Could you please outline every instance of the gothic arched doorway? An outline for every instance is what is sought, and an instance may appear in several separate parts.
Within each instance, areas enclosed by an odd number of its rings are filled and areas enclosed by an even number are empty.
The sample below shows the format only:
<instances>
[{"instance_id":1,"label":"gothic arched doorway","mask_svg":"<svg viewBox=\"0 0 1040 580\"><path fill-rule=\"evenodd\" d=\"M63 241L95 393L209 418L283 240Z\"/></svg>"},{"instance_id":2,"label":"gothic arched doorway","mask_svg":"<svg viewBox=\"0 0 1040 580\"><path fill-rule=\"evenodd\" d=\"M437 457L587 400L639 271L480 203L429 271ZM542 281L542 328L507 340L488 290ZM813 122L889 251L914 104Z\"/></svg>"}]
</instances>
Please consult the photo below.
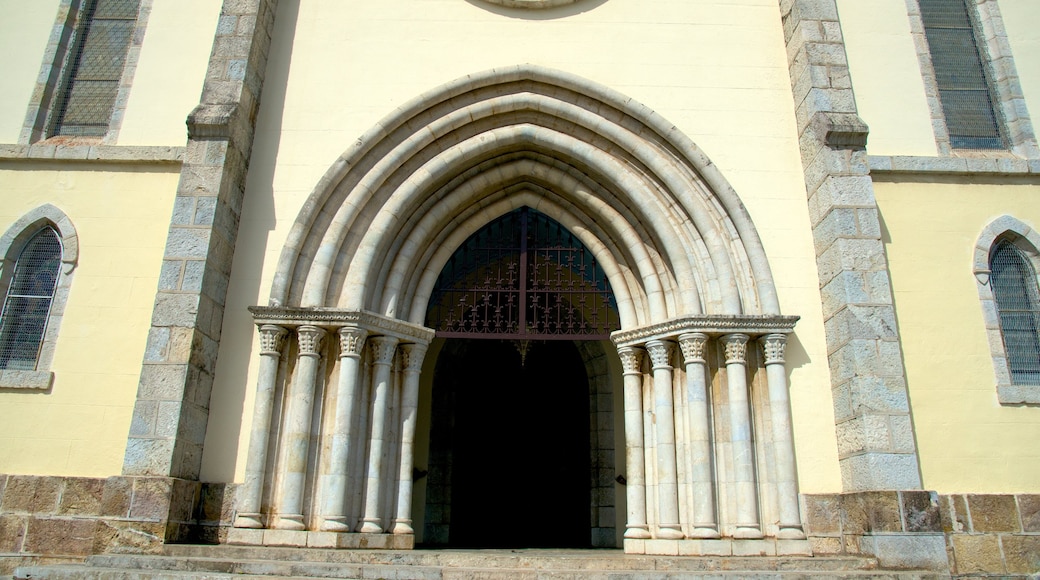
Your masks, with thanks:
<instances>
[{"instance_id":1,"label":"gothic arched doorway","mask_svg":"<svg viewBox=\"0 0 1040 580\"><path fill-rule=\"evenodd\" d=\"M614 523L596 521L601 509L614 507L612 494L597 490L605 449L613 450L613 442L594 433L600 421L597 402L603 381L592 382L587 368L588 342L605 339L619 324L607 280L586 247L557 222L526 206L498 218L470 236L454 253L438 280L425 322L447 340L437 359L434 373L425 543L463 547L586 547L602 544L603 531Z\"/></svg>"}]
</instances>

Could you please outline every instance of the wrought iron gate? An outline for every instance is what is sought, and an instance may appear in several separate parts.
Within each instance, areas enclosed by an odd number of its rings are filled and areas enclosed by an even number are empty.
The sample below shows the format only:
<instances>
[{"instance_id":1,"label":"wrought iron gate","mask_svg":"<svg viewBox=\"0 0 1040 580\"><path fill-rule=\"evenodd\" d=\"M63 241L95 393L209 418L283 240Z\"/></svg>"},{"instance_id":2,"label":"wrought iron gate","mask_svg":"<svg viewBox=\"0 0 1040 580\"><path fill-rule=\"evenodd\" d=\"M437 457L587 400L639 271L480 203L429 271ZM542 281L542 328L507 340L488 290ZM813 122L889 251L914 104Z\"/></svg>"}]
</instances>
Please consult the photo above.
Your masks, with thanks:
<instances>
[{"instance_id":1,"label":"wrought iron gate","mask_svg":"<svg viewBox=\"0 0 1040 580\"><path fill-rule=\"evenodd\" d=\"M487 338L529 340L596 340L608 338L610 332L620 327L616 304L606 276L588 248L556 221L533 209L524 207L495 220L474 234L453 254L438 278L427 313L426 324L437 331L437 336L452 338Z\"/></svg>"}]
</instances>

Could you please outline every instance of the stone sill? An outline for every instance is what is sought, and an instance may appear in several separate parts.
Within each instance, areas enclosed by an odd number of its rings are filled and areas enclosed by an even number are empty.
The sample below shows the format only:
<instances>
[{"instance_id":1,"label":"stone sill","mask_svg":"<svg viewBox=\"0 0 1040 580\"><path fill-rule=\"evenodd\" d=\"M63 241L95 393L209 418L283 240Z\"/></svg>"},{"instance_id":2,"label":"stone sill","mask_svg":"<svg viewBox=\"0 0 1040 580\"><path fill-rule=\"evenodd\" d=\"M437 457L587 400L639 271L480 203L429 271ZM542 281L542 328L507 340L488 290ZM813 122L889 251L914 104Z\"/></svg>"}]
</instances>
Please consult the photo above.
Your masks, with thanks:
<instances>
[{"instance_id":1,"label":"stone sill","mask_svg":"<svg viewBox=\"0 0 1040 580\"><path fill-rule=\"evenodd\" d=\"M964 157L889 156L869 155L868 159L871 175L902 174L965 175L1016 176L1040 176L1040 159L1025 159L1014 157L984 158Z\"/></svg>"},{"instance_id":2,"label":"stone sill","mask_svg":"<svg viewBox=\"0 0 1040 580\"><path fill-rule=\"evenodd\" d=\"M44 371L2 370L0 373L0 389L35 390L47 390L51 388L54 376L54 372Z\"/></svg>"},{"instance_id":3,"label":"stone sill","mask_svg":"<svg viewBox=\"0 0 1040 580\"><path fill-rule=\"evenodd\" d=\"M32 161L47 160L112 163L180 164L184 162L186 148L171 146L128 146L93 144L50 144L42 142L30 145L0 144L0 161Z\"/></svg>"},{"instance_id":4,"label":"stone sill","mask_svg":"<svg viewBox=\"0 0 1040 580\"><path fill-rule=\"evenodd\" d=\"M998 385L997 390L998 400L1001 405L1040 405L1040 386L1030 385L1010 385Z\"/></svg>"}]
</instances>

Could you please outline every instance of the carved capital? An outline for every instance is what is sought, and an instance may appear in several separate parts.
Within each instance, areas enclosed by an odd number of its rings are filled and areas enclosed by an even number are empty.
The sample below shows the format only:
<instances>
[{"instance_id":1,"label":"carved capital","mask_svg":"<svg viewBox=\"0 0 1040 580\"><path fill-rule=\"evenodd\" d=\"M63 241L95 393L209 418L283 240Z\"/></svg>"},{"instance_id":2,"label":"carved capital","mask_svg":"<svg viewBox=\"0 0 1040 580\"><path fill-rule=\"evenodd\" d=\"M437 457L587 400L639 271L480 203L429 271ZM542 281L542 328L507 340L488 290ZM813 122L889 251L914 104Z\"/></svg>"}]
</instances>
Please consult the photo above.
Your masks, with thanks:
<instances>
[{"instance_id":1,"label":"carved capital","mask_svg":"<svg viewBox=\"0 0 1040 580\"><path fill-rule=\"evenodd\" d=\"M341 327L339 333L341 346L340 355L341 358L346 357L359 358L363 349L367 332L366 330L355 327Z\"/></svg>"},{"instance_id":2,"label":"carved capital","mask_svg":"<svg viewBox=\"0 0 1040 580\"><path fill-rule=\"evenodd\" d=\"M651 359L652 363L654 369L662 368L666 367L671 369L671 356L674 349L674 342L659 340L656 340L646 343L646 349Z\"/></svg>"},{"instance_id":3,"label":"carved capital","mask_svg":"<svg viewBox=\"0 0 1040 580\"><path fill-rule=\"evenodd\" d=\"M312 326L302 326L297 329L299 348L299 356L319 357L326 331L318 327Z\"/></svg>"},{"instance_id":4,"label":"carved capital","mask_svg":"<svg viewBox=\"0 0 1040 580\"><path fill-rule=\"evenodd\" d=\"M266 324L259 327L259 333L261 350L260 354L269 356L280 357L285 344L285 338L288 333L287 329L280 326Z\"/></svg>"},{"instance_id":5,"label":"carved capital","mask_svg":"<svg viewBox=\"0 0 1040 580\"><path fill-rule=\"evenodd\" d=\"M775 364L785 364L784 354L787 341L787 336L783 334L769 334L759 339L763 350L766 365Z\"/></svg>"},{"instance_id":6,"label":"carved capital","mask_svg":"<svg viewBox=\"0 0 1040 580\"><path fill-rule=\"evenodd\" d=\"M641 373L641 367L643 355L643 350L635 347L622 347L617 350L623 366L623 374L636 374Z\"/></svg>"},{"instance_id":7,"label":"carved capital","mask_svg":"<svg viewBox=\"0 0 1040 580\"><path fill-rule=\"evenodd\" d=\"M725 350L725 356L727 364L735 363L746 364L746 345L750 336L743 334L728 334L721 337Z\"/></svg>"},{"instance_id":8,"label":"carved capital","mask_svg":"<svg viewBox=\"0 0 1040 580\"><path fill-rule=\"evenodd\" d=\"M705 349L708 339L708 335L701 333L687 333L679 336L679 344L686 364L697 363L705 363Z\"/></svg>"},{"instance_id":9,"label":"carved capital","mask_svg":"<svg viewBox=\"0 0 1040 580\"><path fill-rule=\"evenodd\" d=\"M373 358L373 364L392 365L398 341L397 338L388 336L375 336L369 341Z\"/></svg>"},{"instance_id":10,"label":"carved capital","mask_svg":"<svg viewBox=\"0 0 1040 580\"><path fill-rule=\"evenodd\" d=\"M409 343L400 345L399 350L401 354L401 365L404 372L420 372L427 349L427 345L414 343Z\"/></svg>"}]
</instances>

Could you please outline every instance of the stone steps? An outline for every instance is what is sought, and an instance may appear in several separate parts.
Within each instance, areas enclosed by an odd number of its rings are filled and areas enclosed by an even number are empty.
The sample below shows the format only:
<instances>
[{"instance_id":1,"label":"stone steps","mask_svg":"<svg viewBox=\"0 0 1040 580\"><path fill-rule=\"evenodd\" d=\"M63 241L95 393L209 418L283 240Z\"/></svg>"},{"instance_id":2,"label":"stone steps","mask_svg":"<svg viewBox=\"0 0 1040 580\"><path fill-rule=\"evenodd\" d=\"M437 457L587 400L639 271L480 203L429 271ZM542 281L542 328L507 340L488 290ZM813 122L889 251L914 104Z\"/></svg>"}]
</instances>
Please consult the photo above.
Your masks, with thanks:
<instances>
[{"instance_id":1,"label":"stone steps","mask_svg":"<svg viewBox=\"0 0 1040 580\"><path fill-rule=\"evenodd\" d=\"M878 571L874 559L851 557L679 557L626 555L616 550L442 550L383 551L298 549L259 547L170 545L159 555L95 555L80 565L21 567L14 572L17 580L84 579L119 580L146 580L278 578L313 578L428 580L626 580L723 579L787 580L840 577L867 580L933 580L944 576L924 571Z\"/></svg>"}]
</instances>

